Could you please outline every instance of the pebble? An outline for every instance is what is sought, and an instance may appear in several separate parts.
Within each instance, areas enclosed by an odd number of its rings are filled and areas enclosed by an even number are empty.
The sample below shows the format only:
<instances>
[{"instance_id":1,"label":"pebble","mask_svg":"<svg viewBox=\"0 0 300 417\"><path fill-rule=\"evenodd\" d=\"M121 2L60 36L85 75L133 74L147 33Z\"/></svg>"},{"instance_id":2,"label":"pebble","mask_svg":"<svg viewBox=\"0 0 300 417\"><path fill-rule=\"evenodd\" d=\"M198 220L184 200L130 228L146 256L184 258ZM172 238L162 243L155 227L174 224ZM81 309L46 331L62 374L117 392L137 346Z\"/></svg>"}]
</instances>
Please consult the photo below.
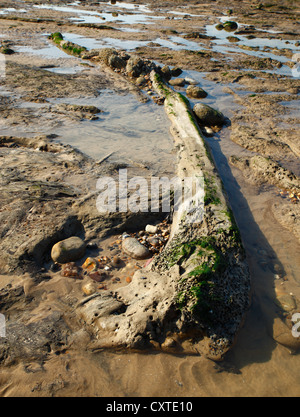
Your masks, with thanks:
<instances>
[{"instance_id":1,"label":"pebble","mask_svg":"<svg viewBox=\"0 0 300 417\"><path fill-rule=\"evenodd\" d=\"M297 306L295 300L293 296L289 294L282 294L277 297L277 302L282 309L287 312L293 311Z\"/></svg>"},{"instance_id":2,"label":"pebble","mask_svg":"<svg viewBox=\"0 0 300 417\"><path fill-rule=\"evenodd\" d=\"M184 86L185 84L185 79L183 78L174 78L176 79L171 79L169 82L170 85L175 86Z\"/></svg>"},{"instance_id":3,"label":"pebble","mask_svg":"<svg viewBox=\"0 0 300 417\"><path fill-rule=\"evenodd\" d=\"M89 273L89 276L93 281L98 282L102 282L107 276L105 272L102 272L97 271Z\"/></svg>"},{"instance_id":4,"label":"pebble","mask_svg":"<svg viewBox=\"0 0 300 417\"><path fill-rule=\"evenodd\" d=\"M98 249L98 246L96 242L89 242L86 247L87 247L87 249L93 250Z\"/></svg>"},{"instance_id":5,"label":"pebble","mask_svg":"<svg viewBox=\"0 0 300 417\"><path fill-rule=\"evenodd\" d=\"M152 246L156 247L160 246L160 240L158 238L152 237L154 238L149 238L148 241Z\"/></svg>"},{"instance_id":6,"label":"pebble","mask_svg":"<svg viewBox=\"0 0 300 417\"><path fill-rule=\"evenodd\" d=\"M204 135L208 137L210 137L214 136L214 132L210 127L204 126L205 127L201 127L201 129Z\"/></svg>"},{"instance_id":7,"label":"pebble","mask_svg":"<svg viewBox=\"0 0 300 417\"><path fill-rule=\"evenodd\" d=\"M150 253L148 249L139 242L136 238L129 237L125 239L124 239L122 243L122 248L125 253L135 259L145 259L150 256Z\"/></svg>"},{"instance_id":8,"label":"pebble","mask_svg":"<svg viewBox=\"0 0 300 417\"><path fill-rule=\"evenodd\" d=\"M75 264L74 262L68 262L70 263L65 263L62 268L61 275L64 277L70 277L75 278L82 279L82 277L79 269Z\"/></svg>"},{"instance_id":9,"label":"pebble","mask_svg":"<svg viewBox=\"0 0 300 417\"><path fill-rule=\"evenodd\" d=\"M113 267L119 267L121 263L121 259L117 256L114 256L112 261L111 263Z\"/></svg>"},{"instance_id":10,"label":"pebble","mask_svg":"<svg viewBox=\"0 0 300 417\"><path fill-rule=\"evenodd\" d=\"M292 335L291 324L290 322L290 326L289 326L279 318L275 318L273 324L273 329L272 336L275 341L289 349L292 353L294 353L300 350L300 339L299 337L297 338Z\"/></svg>"},{"instance_id":11,"label":"pebble","mask_svg":"<svg viewBox=\"0 0 300 417\"><path fill-rule=\"evenodd\" d=\"M97 269L97 261L92 258L88 257L82 266L83 269L87 269L89 271L93 271Z\"/></svg>"},{"instance_id":12,"label":"pebble","mask_svg":"<svg viewBox=\"0 0 300 417\"><path fill-rule=\"evenodd\" d=\"M96 286L93 282L89 282L87 283L82 286L82 290L85 295L90 295L96 292Z\"/></svg>"},{"instance_id":13,"label":"pebble","mask_svg":"<svg viewBox=\"0 0 300 417\"><path fill-rule=\"evenodd\" d=\"M185 80L185 82L191 85L196 85L198 84L198 80L197 82L196 80L192 78L186 77Z\"/></svg>"},{"instance_id":14,"label":"pebble","mask_svg":"<svg viewBox=\"0 0 300 417\"><path fill-rule=\"evenodd\" d=\"M153 225L150 225L148 224L145 229L146 232L153 234L157 233L158 227Z\"/></svg>"},{"instance_id":15,"label":"pebble","mask_svg":"<svg viewBox=\"0 0 300 417\"><path fill-rule=\"evenodd\" d=\"M195 114L199 120L200 123L205 126L219 126L224 124L225 120L224 116L222 113L215 109L209 106L202 103L196 103L193 108L193 110Z\"/></svg>"},{"instance_id":16,"label":"pebble","mask_svg":"<svg viewBox=\"0 0 300 417\"><path fill-rule=\"evenodd\" d=\"M53 261L62 264L78 260L84 256L86 248L85 242L78 237L74 236L67 239L61 241L55 244L52 248L51 253L51 257Z\"/></svg>"},{"instance_id":17,"label":"pebble","mask_svg":"<svg viewBox=\"0 0 300 417\"><path fill-rule=\"evenodd\" d=\"M203 98L207 97L207 92L202 89L201 87L192 85L189 85L186 90L186 93L188 97L193 98Z\"/></svg>"}]
</instances>

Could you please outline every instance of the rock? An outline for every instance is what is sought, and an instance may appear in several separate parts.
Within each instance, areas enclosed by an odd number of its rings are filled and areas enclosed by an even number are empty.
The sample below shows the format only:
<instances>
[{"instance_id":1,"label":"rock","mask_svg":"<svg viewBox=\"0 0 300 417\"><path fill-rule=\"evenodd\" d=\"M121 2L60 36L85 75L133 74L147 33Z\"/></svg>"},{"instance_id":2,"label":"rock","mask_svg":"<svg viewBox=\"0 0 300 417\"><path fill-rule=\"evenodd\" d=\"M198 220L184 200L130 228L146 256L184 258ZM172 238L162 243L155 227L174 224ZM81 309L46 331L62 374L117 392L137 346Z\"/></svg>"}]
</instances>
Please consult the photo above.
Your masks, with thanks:
<instances>
[{"instance_id":1,"label":"rock","mask_svg":"<svg viewBox=\"0 0 300 417\"><path fill-rule=\"evenodd\" d=\"M206 126L220 126L224 124L225 119L223 114L217 110L205 104L200 103L196 103L193 109L193 110L199 122L199 124Z\"/></svg>"},{"instance_id":2,"label":"rock","mask_svg":"<svg viewBox=\"0 0 300 417\"><path fill-rule=\"evenodd\" d=\"M171 71L169 67L170 66L165 65L165 66L161 68L161 72L163 77L166 81L169 81L171 79L172 75Z\"/></svg>"},{"instance_id":3,"label":"rock","mask_svg":"<svg viewBox=\"0 0 300 417\"><path fill-rule=\"evenodd\" d=\"M214 27L218 30L223 30L224 28L223 24L220 23L218 24Z\"/></svg>"},{"instance_id":4,"label":"rock","mask_svg":"<svg viewBox=\"0 0 300 417\"><path fill-rule=\"evenodd\" d=\"M179 77L180 74L181 76L182 70L178 67L174 67L171 71L172 76L175 77Z\"/></svg>"},{"instance_id":5,"label":"rock","mask_svg":"<svg viewBox=\"0 0 300 417\"><path fill-rule=\"evenodd\" d=\"M136 79L136 85L141 86L146 83L146 80L144 76L142 75L140 76Z\"/></svg>"},{"instance_id":6,"label":"rock","mask_svg":"<svg viewBox=\"0 0 300 417\"><path fill-rule=\"evenodd\" d=\"M114 49L110 48L105 48L98 50L97 53L99 60L104 62L107 65L109 65L109 59L110 59L112 55L118 55L116 51Z\"/></svg>"},{"instance_id":7,"label":"rock","mask_svg":"<svg viewBox=\"0 0 300 417\"><path fill-rule=\"evenodd\" d=\"M175 348L177 344L175 340L171 337L167 337L163 343L162 346L162 348Z\"/></svg>"},{"instance_id":8,"label":"rock","mask_svg":"<svg viewBox=\"0 0 300 417\"><path fill-rule=\"evenodd\" d=\"M183 78L174 78L176 79L171 79L169 82L170 85L175 86L184 86L185 84L185 79Z\"/></svg>"},{"instance_id":9,"label":"rock","mask_svg":"<svg viewBox=\"0 0 300 417\"><path fill-rule=\"evenodd\" d=\"M273 338L275 341L289 349L292 353L299 351L300 347L300 337L294 337L292 333L292 324L291 322L289 326L279 318L275 318L274 320L273 327Z\"/></svg>"},{"instance_id":10,"label":"rock","mask_svg":"<svg viewBox=\"0 0 300 417\"><path fill-rule=\"evenodd\" d=\"M126 66L126 71L129 76L134 77L136 78L140 76L144 65L144 62L140 57L136 56L131 56L128 60Z\"/></svg>"},{"instance_id":11,"label":"rock","mask_svg":"<svg viewBox=\"0 0 300 417\"><path fill-rule=\"evenodd\" d=\"M158 229L157 226L152 225L148 224L145 229L145 231L152 234L156 233Z\"/></svg>"},{"instance_id":12,"label":"rock","mask_svg":"<svg viewBox=\"0 0 300 417\"><path fill-rule=\"evenodd\" d=\"M64 263L61 272L61 276L66 277L70 277L78 279L82 279L81 271L80 270L75 264L75 262L67 262L69 263Z\"/></svg>"},{"instance_id":13,"label":"rock","mask_svg":"<svg viewBox=\"0 0 300 417\"><path fill-rule=\"evenodd\" d=\"M160 246L160 240L157 238L153 237L153 238L148 239L148 241L152 246L156 247Z\"/></svg>"},{"instance_id":14,"label":"rock","mask_svg":"<svg viewBox=\"0 0 300 417\"><path fill-rule=\"evenodd\" d=\"M14 50L11 49L11 48L4 46L0 48L0 53L7 55L11 55L15 53Z\"/></svg>"},{"instance_id":15,"label":"rock","mask_svg":"<svg viewBox=\"0 0 300 417\"><path fill-rule=\"evenodd\" d=\"M82 268L87 270L91 272L96 270L98 265L97 266L97 261L95 259L88 257L85 261L83 265L82 264Z\"/></svg>"},{"instance_id":16,"label":"rock","mask_svg":"<svg viewBox=\"0 0 300 417\"><path fill-rule=\"evenodd\" d=\"M236 43L240 41L241 40L237 37L233 36L228 36L227 39L229 42L233 42Z\"/></svg>"},{"instance_id":17,"label":"rock","mask_svg":"<svg viewBox=\"0 0 300 417\"><path fill-rule=\"evenodd\" d=\"M140 243L137 239L131 237L123 240L122 244L122 248L125 253L135 259L145 259L150 256L150 253L148 249Z\"/></svg>"},{"instance_id":18,"label":"rock","mask_svg":"<svg viewBox=\"0 0 300 417\"><path fill-rule=\"evenodd\" d=\"M113 68L116 68L121 69L126 67L126 61L117 55L112 54L112 55L109 56L108 61L108 65Z\"/></svg>"},{"instance_id":19,"label":"rock","mask_svg":"<svg viewBox=\"0 0 300 417\"><path fill-rule=\"evenodd\" d=\"M284 311L289 312L293 311L297 306L294 297L289 294L285 293L281 293L283 294L278 295L276 299L276 302Z\"/></svg>"},{"instance_id":20,"label":"rock","mask_svg":"<svg viewBox=\"0 0 300 417\"><path fill-rule=\"evenodd\" d=\"M83 283L82 289L83 293L88 296L89 295L94 294L96 292L97 288L96 284L93 282L89 282L84 284Z\"/></svg>"},{"instance_id":21,"label":"rock","mask_svg":"<svg viewBox=\"0 0 300 417\"><path fill-rule=\"evenodd\" d=\"M232 21L226 21L223 25L224 30L229 31L233 31L237 30L238 26L238 24L236 22Z\"/></svg>"},{"instance_id":22,"label":"rock","mask_svg":"<svg viewBox=\"0 0 300 417\"><path fill-rule=\"evenodd\" d=\"M300 53L295 53L294 55L293 53L292 60L294 62L300 62Z\"/></svg>"},{"instance_id":23,"label":"rock","mask_svg":"<svg viewBox=\"0 0 300 417\"><path fill-rule=\"evenodd\" d=\"M93 281L97 282L101 282L107 278L107 276L106 272L102 272L96 271L95 272L91 272L90 271L89 276Z\"/></svg>"},{"instance_id":24,"label":"rock","mask_svg":"<svg viewBox=\"0 0 300 417\"><path fill-rule=\"evenodd\" d=\"M84 241L78 237L74 236L57 243L52 247L51 253L51 257L53 261L58 263L62 263L62 264L78 260L84 256L86 248Z\"/></svg>"},{"instance_id":25,"label":"rock","mask_svg":"<svg viewBox=\"0 0 300 417\"><path fill-rule=\"evenodd\" d=\"M121 263L121 258L120 260L119 256L115 255L117 256L114 256L111 263L113 267L120 267Z\"/></svg>"},{"instance_id":26,"label":"rock","mask_svg":"<svg viewBox=\"0 0 300 417\"><path fill-rule=\"evenodd\" d=\"M195 85L198 84L198 81L194 79L189 77L185 77L185 82L191 85Z\"/></svg>"},{"instance_id":27,"label":"rock","mask_svg":"<svg viewBox=\"0 0 300 417\"><path fill-rule=\"evenodd\" d=\"M189 85L186 89L186 93L188 97L193 98L203 98L207 97L207 94L201 87L193 85Z\"/></svg>"},{"instance_id":28,"label":"rock","mask_svg":"<svg viewBox=\"0 0 300 417\"><path fill-rule=\"evenodd\" d=\"M201 129L203 133L206 137L210 137L214 136L214 132L210 127L204 126L205 127L201 127Z\"/></svg>"}]
</instances>

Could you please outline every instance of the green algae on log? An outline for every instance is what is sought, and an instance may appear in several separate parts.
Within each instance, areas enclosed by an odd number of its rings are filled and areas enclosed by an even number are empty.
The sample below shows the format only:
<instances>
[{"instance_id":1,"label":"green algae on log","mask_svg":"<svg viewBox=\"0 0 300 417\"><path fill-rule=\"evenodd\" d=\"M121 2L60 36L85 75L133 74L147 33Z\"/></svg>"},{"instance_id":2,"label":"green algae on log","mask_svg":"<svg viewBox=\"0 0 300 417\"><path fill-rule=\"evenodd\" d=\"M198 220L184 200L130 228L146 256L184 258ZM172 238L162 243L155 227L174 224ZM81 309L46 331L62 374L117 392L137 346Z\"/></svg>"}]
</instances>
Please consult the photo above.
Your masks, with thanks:
<instances>
[{"instance_id":1,"label":"green algae on log","mask_svg":"<svg viewBox=\"0 0 300 417\"><path fill-rule=\"evenodd\" d=\"M204 212L202 222L193 225L185 223L184 217L178 219L175 214L171 232L171 239L160 257L154 258L153 267L159 270L166 270L175 265L179 266L180 276L176 286L177 297L175 301L187 320L198 324L210 338L210 357L218 356L223 349L229 348L242 322L249 305L250 281L250 276L240 235L231 210L227 201L227 197L204 138L189 103L187 99L167 86L158 74L151 72L151 79L156 92L165 97L165 110L172 122L171 130L178 149L178 176L202 175L204 179Z\"/></svg>"},{"instance_id":2,"label":"green algae on log","mask_svg":"<svg viewBox=\"0 0 300 417\"><path fill-rule=\"evenodd\" d=\"M62 34L60 32L56 32L49 35L49 39L51 39L56 45L67 53L72 54L70 55L78 56L80 57L82 53L87 51L87 48L81 46L68 41L65 41Z\"/></svg>"}]
</instances>

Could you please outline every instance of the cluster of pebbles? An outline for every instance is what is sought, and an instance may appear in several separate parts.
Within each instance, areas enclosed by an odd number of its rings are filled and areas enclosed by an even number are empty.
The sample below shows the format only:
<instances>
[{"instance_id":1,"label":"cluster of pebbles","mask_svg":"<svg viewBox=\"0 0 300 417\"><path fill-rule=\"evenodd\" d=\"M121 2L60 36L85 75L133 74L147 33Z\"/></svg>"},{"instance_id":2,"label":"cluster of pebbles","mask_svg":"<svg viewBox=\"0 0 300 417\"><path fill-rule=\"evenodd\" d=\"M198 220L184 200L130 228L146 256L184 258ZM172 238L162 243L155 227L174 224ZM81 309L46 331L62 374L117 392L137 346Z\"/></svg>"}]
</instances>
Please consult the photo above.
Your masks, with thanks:
<instances>
[{"instance_id":1,"label":"cluster of pebbles","mask_svg":"<svg viewBox=\"0 0 300 417\"><path fill-rule=\"evenodd\" d=\"M133 233L125 233L108 237L99 243L94 242L88 243L86 247L88 255L76 261L54 264L53 272L58 272L61 276L76 279L83 280L82 290L86 295L90 295L100 289L106 290L113 287L129 284L136 270L147 266L152 260L156 256L162 251L169 239L170 233L170 225L166 219L156 225L147 225L144 230ZM128 250L128 244L130 241L130 250ZM142 257L140 249L142 247Z\"/></svg>"},{"instance_id":2,"label":"cluster of pebbles","mask_svg":"<svg viewBox=\"0 0 300 417\"><path fill-rule=\"evenodd\" d=\"M300 199L300 192L294 189L292 190L284 190L280 191L280 195L284 198L289 198L291 202L295 204L299 203Z\"/></svg>"}]
</instances>

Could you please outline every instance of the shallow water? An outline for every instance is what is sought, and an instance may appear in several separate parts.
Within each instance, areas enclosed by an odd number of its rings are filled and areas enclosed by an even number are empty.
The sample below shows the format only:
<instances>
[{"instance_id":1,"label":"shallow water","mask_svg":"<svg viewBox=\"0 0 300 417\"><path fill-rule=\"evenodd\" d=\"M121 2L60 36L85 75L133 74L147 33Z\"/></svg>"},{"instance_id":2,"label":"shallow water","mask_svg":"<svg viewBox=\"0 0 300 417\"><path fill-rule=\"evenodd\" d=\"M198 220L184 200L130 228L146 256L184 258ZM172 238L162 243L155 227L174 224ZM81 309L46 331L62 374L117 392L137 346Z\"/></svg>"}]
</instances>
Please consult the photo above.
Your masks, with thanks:
<instances>
[{"instance_id":1,"label":"shallow water","mask_svg":"<svg viewBox=\"0 0 300 417\"><path fill-rule=\"evenodd\" d=\"M62 33L65 40L76 43L89 49L94 49L106 47L111 47L124 50L131 51L139 47L146 46L150 43L149 39L145 41L137 40L129 40L116 38L106 37L98 39L87 37L80 35L72 33ZM160 46L168 48L172 50L183 50L187 49L194 50L198 50L200 49L199 45L195 42L190 41L185 39L178 36L170 36L168 41L168 39L157 38L151 41L151 42L156 43Z\"/></svg>"},{"instance_id":2,"label":"shallow water","mask_svg":"<svg viewBox=\"0 0 300 417\"><path fill-rule=\"evenodd\" d=\"M249 39L244 35L236 34L233 32L228 32L225 30L220 30L216 29L215 24L213 25L208 25L205 27L206 31L206 35L217 38L212 40L212 50L222 53L229 54L243 53L250 56L265 58L269 58L284 64L290 61L292 59L280 54L272 53L272 48L278 50L285 49L293 53L299 52L300 48L295 45L296 40L290 40L287 45L286 40L274 39L257 37L253 39ZM298 77L298 74L285 64L280 68L275 68L265 72L276 73L274 74ZM237 37L240 40L234 44L228 40L229 35ZM241 46L259 48L256 50L250 50L242 48L238 48ZM234 20L232 17L230 18L220 18L221 22L228 20ZM242 28L248 25L239 25L237 31ZM267 31L265 32L273 33L273 31Z\"/></svg>"},{"instance_id":3,"label":"shallow water","mask_svg":"<svg viewBox=\"0 0 300 417\"><path fill-rule=\"evenodd\" d=\"M34 7L41 9L47 9L65 13L74 14L79 16L75 17L70 16L70 20L77 22L84 23L103 23L103 21L110 22L116 22L129 25L130 24L139 24L143 23L152 24L151 20L155 20L162 19L163 17L151 15L149 10L144 6L137 7L133 7L128 3L117 3L117 6L112 8L112 11L108 12L104 11L99 12L80 8L80 4L78 7L67 6L43 5L35 5ZM108 3L99 3L109 8L116 5L111 5ZM130 14L126 14L126 10L130 10ZM116 16L111 13L118 13ZM118 12L119 9L123 12L119 13ZM121 9L125 8L125 12Z\"/></svg>"},{"instance_id":4,"label":"shallow water","mask_svg":"<svg viewBox=\"0 0 300 417\"><path fill-rule=\"evenodd\" d=\"M28 11L24 9L21 9L9 8L5 8L0 10L0 14L4 14L2 15L8 14L12 12L22 13L26 13Z\"/></svg>"},{"instance_id":5,"label":"shallow water","mask_svg":"<svg viewBox=\"0 0 300 417\"><path fill-rule=\"evenodd\" d=\"M64 58L62 59L75 58L72 56L67 54L63 51L58 48L55 45L48 42L48 46L41 48L38 49L27 46L19 46L15 47L16 52L30 54L36 55L50 59L57 59Z\"/></svg>"},{"instance_id":6,"label":"shallow water","mask_svg":"<svg viewBox=\"0 0 300 417\"><path fill-rule=\"evenodd\" d=\"M229 36L235 36L241 40L237 43L247 46L265 48L263 47L282 49L289 49L296 52L300 47L295 46L296 40L289 40L290 43L286 44L286 40L257 37L252 39L248 39L246 35L234 34L243 28L248 25L240 25L236 31L232 32L228 32L225 30L220 30L216 29L215 25L207 25L205 29L208 36L213 36L217 38L216 40L213 40L213 42L219 43L220 40L226 41ZM231 18L223 19L223 22L227 20L234 20L232 17ZM265 33L272 33L272 31L267 31L266 29Z\"/></svg>"},{"instance_id":7,"label":"shallow water","mask_svg":"<svg viewBox=\"0 0 300 417\"><path fill-rule=\"evenodd\" d=\"M152 102L144 103L139 103L133 95L124 95L116 96L114 92L102 91L99 97L92 99L76 100L77 104L94 105L104 111L98 115L100 120L84 121L52 130L52 133L58 134L62 142L76 147L96 160L100 159L111 153L110 161L119 161L126 162L135 161L162 172L168 172L174 165L175 159L172 153L172 140L169 133L169 124L163 109ZM54 102L72 103L72 100L55 100Z\"/></svg>"}]
</instances>

